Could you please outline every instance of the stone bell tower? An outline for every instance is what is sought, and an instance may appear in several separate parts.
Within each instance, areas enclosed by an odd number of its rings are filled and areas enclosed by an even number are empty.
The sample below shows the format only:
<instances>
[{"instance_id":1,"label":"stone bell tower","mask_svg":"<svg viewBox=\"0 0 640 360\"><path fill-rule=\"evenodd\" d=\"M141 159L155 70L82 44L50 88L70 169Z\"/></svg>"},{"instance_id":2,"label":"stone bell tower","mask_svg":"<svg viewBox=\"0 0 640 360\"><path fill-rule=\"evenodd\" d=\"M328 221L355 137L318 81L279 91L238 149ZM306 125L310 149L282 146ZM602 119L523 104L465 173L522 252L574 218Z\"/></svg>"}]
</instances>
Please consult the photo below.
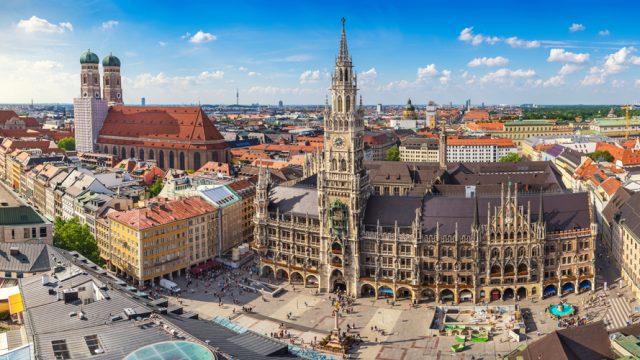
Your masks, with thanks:
<instances>
[{"instance_id":1,"label":"stone bell tower","mask_svg":"<svg viewBox=\"0 0 640 360\"><path fill-rule=\"evenodd\" d=\"M123 105L123 99L120 70L121 66L120 60L115 56L110 54L104 58L102 63L104 72L103 77L104 92L103 99L107 101L109 106L116 105Z\"/></svg>"},{"instance_id":2,"label":"stone bell tower","mask_svg":"<svg viewBox=\"0 0 640 360\"><path fill-rule=\"evenodd\" d=\"M357 106L357 79L348 50L343 17L339 52L336 58L331 89L331 108L326 104L324 116L325 121L324 150L321 167L318 176L318 192L320 213L323 218L321 232L322 241L321 262L324 268L321 272L321 287L330 291L337 288L355 295L358 284L358 235L363 214L369 192L369 181L363 165L364 153L363 142L364 126L362 105Z\"/></svg>"}]
</instances>

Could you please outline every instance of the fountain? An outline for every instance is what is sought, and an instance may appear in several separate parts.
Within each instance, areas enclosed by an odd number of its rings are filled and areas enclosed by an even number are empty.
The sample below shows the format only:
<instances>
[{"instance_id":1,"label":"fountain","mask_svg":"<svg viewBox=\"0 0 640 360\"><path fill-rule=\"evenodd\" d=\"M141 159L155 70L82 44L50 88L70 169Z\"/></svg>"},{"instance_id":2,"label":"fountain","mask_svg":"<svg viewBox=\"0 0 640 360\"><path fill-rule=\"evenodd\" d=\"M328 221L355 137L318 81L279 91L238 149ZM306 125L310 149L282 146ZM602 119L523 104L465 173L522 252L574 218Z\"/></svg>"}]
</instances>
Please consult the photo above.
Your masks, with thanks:
<instances>
[{"instance_id":1,"label":"fountain","mask_svg":"<svg viewBox=\"0 0 640 360\"><path fill-rule=\"evenodd\" d=\"M554 315L558 317L564 317L568 316L573 315L575 309L574 306L568 304L562 303L558 303L560 304L549 306L549 312Z\"/></svg>"}]
</instances>

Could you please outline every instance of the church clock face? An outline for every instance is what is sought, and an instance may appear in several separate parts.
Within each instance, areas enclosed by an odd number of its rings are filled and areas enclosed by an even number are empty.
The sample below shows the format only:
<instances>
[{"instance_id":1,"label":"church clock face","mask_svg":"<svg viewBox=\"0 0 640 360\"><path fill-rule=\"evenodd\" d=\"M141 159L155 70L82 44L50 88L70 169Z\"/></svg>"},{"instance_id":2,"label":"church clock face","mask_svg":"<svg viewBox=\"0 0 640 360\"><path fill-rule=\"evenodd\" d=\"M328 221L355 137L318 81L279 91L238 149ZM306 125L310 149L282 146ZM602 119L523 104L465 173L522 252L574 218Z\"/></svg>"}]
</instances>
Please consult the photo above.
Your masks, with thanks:
<instances>
[{"instance_id":1,"label":"church clock face","mask_svg":"<svg viewBox=\"0 0 640 360\"><path fill-rule=\"evenodd\" d=\"M344 140L340 137L336 137L334 141L334 145L339 148L343 146L344 142Z\"/></svg>"}]
</instances>

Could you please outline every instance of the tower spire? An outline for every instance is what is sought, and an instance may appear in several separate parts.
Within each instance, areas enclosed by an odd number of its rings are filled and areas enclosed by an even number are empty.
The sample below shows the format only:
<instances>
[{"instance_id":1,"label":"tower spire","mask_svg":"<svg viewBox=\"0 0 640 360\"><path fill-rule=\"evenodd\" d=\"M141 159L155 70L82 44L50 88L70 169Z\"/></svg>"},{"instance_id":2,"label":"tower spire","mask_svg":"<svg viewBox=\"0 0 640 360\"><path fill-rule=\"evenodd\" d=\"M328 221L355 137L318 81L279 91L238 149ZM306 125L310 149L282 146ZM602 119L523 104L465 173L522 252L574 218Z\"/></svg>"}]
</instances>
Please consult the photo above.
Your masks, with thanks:
<instances>
[{"instance_id":1,"label":"tower spire","mask_svg":"<svg viewBox=\"0 0 640 360\"><path fill-rule=\"evenodd\" d=\"M340 47L339 60L344 61L348 59L348 50L346 36L345 27L345 23L346 21L344 17L342 17L342 31L340 43Z\"/></svg>"},{"instance_id":2,"label":"tower spire","mask_svg":"<svg viewBox=\"0 0 640 360\"><path fill-rule=\"evenodd\" d=\"M543 224L544 222L544 213L543 196L543 192L541 189L540 193L539 206L538 222L539 224Z\"/></svg>"},{"instance_id":3,"label":"tower spire","mask_svg":"<svg viewBox=\"0 0 640 360\"><path fill-rule=\"evenodd\" d=\"M480 227L479 216L479 209L477 193L474 197L475 204L474 205L474 210L473 227L474 229L478 229Z\"/></svg>"}]
</instances>

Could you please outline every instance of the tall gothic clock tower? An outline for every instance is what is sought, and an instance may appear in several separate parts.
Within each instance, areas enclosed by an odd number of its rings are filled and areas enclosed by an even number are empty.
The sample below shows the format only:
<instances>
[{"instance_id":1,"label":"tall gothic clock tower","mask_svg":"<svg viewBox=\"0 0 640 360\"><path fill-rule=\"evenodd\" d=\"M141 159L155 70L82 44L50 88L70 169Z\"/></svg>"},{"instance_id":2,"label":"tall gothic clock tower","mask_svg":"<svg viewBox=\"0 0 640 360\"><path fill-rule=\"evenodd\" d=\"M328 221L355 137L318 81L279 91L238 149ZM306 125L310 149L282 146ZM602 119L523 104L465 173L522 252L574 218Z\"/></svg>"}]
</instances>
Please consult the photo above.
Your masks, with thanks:
<instances>
[{"instance_id":1,"label":"tall gothic clock tower","mask_svg":"<svg viewBox=\"0 0 640 360\"><path fill-rule=\"evenodd\" d=\"M364 153L363 142L364 126L362 104L357 107L357 79L348 50L343 18L339 53L336 59L331 88L331 107L326 103L324 115L324 151L318 178L318 193L320 213L323 217L321 233L322 242L321 261L323 265L321 283L328 290L333 292L336 288L344 290L351 294L356 294L358 285L358 241L361 221L369 194L369 185L368 176L363 165Z\"/></svg>"}]
</instances>

